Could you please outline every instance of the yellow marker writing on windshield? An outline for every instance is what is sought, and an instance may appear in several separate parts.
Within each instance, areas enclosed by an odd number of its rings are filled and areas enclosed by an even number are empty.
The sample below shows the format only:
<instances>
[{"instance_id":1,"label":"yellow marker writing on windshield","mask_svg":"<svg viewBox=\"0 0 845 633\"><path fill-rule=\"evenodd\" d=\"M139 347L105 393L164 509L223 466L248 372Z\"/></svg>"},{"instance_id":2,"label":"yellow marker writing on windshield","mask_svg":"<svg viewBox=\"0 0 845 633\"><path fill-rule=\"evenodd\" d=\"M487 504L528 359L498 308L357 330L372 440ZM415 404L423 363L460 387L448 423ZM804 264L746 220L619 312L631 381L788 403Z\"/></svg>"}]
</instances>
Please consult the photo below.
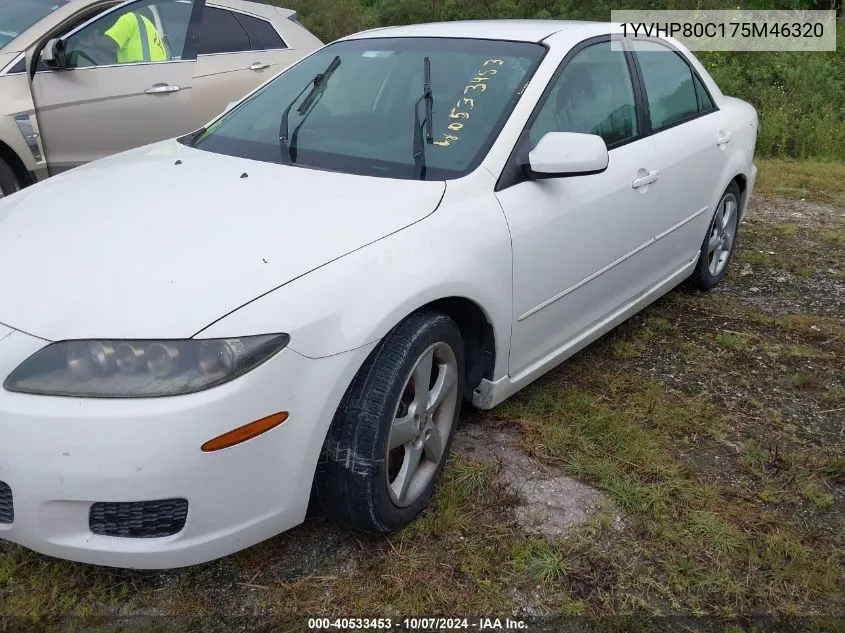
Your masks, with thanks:
<instances>
[{"instance_id":1,"label":"yellow marker writing on windshield","mask_svg":"<svg viewBox=\"0 0 845 633\"><path fill-rule=\"evenodd\" d=\"M459 137L446 134L443 133L444 139L440 141L434 141L434 144L440 146L444 147L448 147L451 143L451 142L459 140Z\"/></svg>"},{"instance_id":2,"label":"yellow marker writing on windshield","mask_svg":"<svg viewBox=\"0 0 845 633\"><path fill-rule=\"evenodd\" d=\"M462 106L472 110L475 106L474 98L462 96L448 114L451 119L457 119L464 122L452 122L446 128L453 132L460 131L465 126L465 122L471 118L470 112L461 111ZM477 91L486 92L487 86L486 82L493 76L497 74L499 70L491 69L477 71L464 89L463 94L467 95ZM443 139L434 142L434 144L443 147L448 147L454 142L460 140L458 136L443 133ZM487 59L482 66L495 65L502 66L505 61L498 59Z\"/></svg>"}]
</instances>

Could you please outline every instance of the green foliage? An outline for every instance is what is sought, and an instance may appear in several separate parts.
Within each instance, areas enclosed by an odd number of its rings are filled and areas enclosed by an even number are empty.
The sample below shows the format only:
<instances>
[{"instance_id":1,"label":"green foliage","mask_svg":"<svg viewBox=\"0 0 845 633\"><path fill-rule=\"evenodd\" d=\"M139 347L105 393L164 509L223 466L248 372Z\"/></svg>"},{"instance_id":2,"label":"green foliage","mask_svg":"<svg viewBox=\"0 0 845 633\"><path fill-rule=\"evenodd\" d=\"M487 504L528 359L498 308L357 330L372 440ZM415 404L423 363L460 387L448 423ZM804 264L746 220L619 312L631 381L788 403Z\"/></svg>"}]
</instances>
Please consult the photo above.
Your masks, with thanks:
<instances>
[{"instance_id":1,"label":"green foliage","mask_svg":"<svg viewBox=\"0 0 845 633\"><path fill-rule=\"evenodd\" d=\"M784 52L772 53L750 52L709 52L698 55L724 93L751 102L759 111L761 122L756 154L763 157L815 158L845 161L845 23L840 17L837 32L837 50L829 52ZM326 42L357 31L383 26L449 20L504 18L520 19L574 19L609 20L611 9L678 9L743 7L749 9L837 9L842 16L842 0L658 0L598 0L591 2L584 0L270 0L296 9L307 27Z\"/></svg>"},{"instance_id":2,"label":"green foliage","mask_svg":"<svg viewBox=\"0 0 845 633\"><path fill-rule=\"evenodd\" d=\"M845 23L840 18L837 31L837 50L828 52L779 52L773 53L745 52L731 53L721 52L701 53L699 57L724 93L751 102L760 112L761 127L758 139L757 151L760 156L828 159L839 160L845 159Z\"/></svg>"}]
</instances>

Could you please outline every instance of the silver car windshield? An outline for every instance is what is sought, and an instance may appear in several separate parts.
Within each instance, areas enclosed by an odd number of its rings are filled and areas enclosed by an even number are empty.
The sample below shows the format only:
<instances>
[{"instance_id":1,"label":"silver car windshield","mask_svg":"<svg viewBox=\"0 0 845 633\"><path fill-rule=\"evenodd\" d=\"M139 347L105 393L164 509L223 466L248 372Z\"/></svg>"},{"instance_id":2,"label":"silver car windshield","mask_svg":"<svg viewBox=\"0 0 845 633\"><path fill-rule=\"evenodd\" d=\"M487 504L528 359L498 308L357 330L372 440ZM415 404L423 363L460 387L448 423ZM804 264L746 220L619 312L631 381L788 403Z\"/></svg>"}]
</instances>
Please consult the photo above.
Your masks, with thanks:
<instances>
[{"instance_id":1,"label":"silver car windshield","mask_svg":"<svg viewBox=\"0 0 845 633\"><path fill-rule=\"evenodd\" d=\"M435 180L458 178L475 168L485 156L547 49L537 43L457 38L371 38L337 42L326 47L292 67L211 125L204 133L182 140L198 149L257 160L381 177ZM425 123L428 110L432 113L430 126ZM427 78L431 89L426 98Z\"/></svg>"},{"instance_id":2,"label":"silver car windshield","mask_svg":"<svg viewBox=\"0 0 845 633\"><path fill-rule=\"evenodd\" d=\"M0 50L24 31L67 2L67 0L0 0Z\"/></svg>"}]
</instances>

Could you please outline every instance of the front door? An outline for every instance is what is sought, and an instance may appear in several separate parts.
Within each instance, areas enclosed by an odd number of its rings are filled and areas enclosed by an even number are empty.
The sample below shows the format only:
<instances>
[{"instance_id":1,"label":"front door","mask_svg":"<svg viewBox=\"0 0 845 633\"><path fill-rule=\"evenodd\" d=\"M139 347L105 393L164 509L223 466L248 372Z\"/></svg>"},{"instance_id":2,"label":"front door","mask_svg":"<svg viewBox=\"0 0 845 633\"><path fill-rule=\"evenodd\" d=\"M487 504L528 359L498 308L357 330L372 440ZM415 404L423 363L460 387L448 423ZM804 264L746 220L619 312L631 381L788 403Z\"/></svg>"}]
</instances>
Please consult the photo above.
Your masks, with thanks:
<instances>
[{"instance_id":1,"label":"front door","mask_svg":"<svg viewBox=\"0 0 845 633\"><path fill-rule=\"evenodd\" d=\"M589 328L655 282L649 247L658 231L659 216L655 182L650 175L656 170L657 152L652 138L644 137L626 54L607 40L587 45L564 62L520 142L533 148L546 132L561 131L597 134L605 140L609 150L609 167L601 174L518 182L497 192L512 234L514 306L509 372L512 376Z\"/></svg>"},{"instance_id":2,"label":"front door","mask_svg":"<svg viewBox=\"0 0 845 633\"><path fill-rule=\"evenodd\" d=\"M115 153L189 132L204 123L192 111L192 85L196 56L195 46L204 0L139 0L110 10L63 36L67 57L67 68L51 69L39 61L32 83L33 96L48 163L54 173ZM167 19L175 14L179 19Z\"/></svg>"}]
</instances>

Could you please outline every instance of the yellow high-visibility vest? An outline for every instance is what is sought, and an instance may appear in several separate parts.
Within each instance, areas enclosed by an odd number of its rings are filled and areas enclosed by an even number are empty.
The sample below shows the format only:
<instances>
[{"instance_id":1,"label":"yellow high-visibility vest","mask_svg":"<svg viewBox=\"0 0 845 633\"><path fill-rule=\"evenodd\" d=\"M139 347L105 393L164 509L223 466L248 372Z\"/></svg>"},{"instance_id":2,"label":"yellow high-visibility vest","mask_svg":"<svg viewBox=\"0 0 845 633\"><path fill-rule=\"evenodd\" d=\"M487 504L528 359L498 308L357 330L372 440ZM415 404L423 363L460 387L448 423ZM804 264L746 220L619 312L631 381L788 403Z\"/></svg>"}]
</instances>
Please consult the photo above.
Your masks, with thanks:
<instances>
[{"instance_id":1,"label":"yellow high-visibility vest","mask_svg":"<svg viewBox=\"0 0 845 633\"><path fill-rule=\"evenodd\" d=\"M135 13L130 12L121 16L105 34L113 40L118 45L117 58L118 63L150 61L165 61L169 58L161 37L153 23L145 17Z\"/></svg>"}]
</instances>

